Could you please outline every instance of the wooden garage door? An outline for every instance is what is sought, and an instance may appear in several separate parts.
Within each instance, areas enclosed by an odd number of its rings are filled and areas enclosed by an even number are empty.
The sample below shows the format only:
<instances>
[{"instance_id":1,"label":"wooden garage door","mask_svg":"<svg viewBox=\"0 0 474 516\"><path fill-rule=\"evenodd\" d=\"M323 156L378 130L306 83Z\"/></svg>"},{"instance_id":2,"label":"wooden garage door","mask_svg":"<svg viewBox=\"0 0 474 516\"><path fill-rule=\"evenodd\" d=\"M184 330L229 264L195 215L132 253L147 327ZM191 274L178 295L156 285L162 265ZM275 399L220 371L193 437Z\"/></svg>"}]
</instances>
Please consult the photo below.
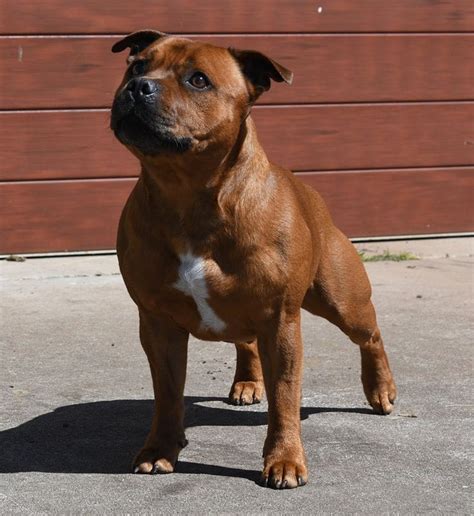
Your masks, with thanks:
<instances>
[{"instance_id":1,"label":"wooden garage door","mask_svg":"<svg viewBox=\"0 0 474 516\"><path fill-rule=\"evenodd\" d=\"M110 2L59 0L1 0L0 11L0 253L113 249L119 212L138 175L138 164L113 138L108 127L108 109L124 66L124 56L110 53L111 46L121 35L147 26L175 34L184 34L223 45L261 50L295 71L293 86L275 85L253 111L260 137L271 159L287 166L324 195L339 226L353 237L459 232L473 231L474 123L474 2L470 0L447 0L440 2L421 0L258 0L202 0L196 3L191 0L117 0Z\"/></svg>"}]
</instances>

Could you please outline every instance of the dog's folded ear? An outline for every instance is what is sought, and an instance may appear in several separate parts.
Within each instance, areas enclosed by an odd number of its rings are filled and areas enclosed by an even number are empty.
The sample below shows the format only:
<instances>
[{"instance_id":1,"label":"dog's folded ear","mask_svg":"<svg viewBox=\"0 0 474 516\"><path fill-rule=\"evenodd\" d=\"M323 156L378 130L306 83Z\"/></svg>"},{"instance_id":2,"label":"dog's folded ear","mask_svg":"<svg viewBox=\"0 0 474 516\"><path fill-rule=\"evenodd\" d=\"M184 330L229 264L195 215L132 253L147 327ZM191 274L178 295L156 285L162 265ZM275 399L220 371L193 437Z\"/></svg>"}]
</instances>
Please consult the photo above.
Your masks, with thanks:
<instances>
[{"instance_id":1,"label":"dog's folded ear","mask_svg":"<svg viewBox=\"0 0 474 516\"><path fill-rule=\"evenodd\" d=\"M259 96L265 91L269 90L271 85L271 80L278 82L285 82L291 85L293 78L293 73L286 68L258 51L246 50L239 50L232 48L227 49L238 63L244 75L253 87L253 92L251 92L251 100L255 100Z\"/></svg>"},{"instance_id":2,"label":"dog's folded ear","mask_svg":"<svg viewBox=\"0 0 474 516\"><path fill-rule=\"evenodd\" d=\"M153 30L140 30L142 31L133 32L114 44L112 48L112 52L115 53L121 52L127 48L130 48L129 59L146 48L160 38L166 36L166 34L162 32Z\"/></svg>"}]
</instances>

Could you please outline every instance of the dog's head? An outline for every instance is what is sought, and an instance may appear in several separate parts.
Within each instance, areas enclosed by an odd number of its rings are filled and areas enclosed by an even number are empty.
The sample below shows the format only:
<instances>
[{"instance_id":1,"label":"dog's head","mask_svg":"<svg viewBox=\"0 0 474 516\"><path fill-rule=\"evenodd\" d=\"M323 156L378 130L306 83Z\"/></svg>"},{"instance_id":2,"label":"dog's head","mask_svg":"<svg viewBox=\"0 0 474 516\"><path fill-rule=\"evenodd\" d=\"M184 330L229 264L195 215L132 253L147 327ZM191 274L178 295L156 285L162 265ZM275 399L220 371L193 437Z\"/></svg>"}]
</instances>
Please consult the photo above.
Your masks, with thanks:
<instances>
[{"instance_id":1,"label":"dog's head","mask_svg":"<svg viewBox=\"0 0 474 516\"><path fill-rule=\"evenodd\" d=\"M128 66L124 77L116 93L112 108L111 127L119 140L138 155L154 155L166 153L202 152L216 145L230 145L237 134L252 105L261 93L269 89L272 80L291 83L293 73L259 52L220 48L209 44L167 35L157 31L145 30L132 33L114 45L111 51L120 52L129 48Z\"/></svg>"}]
</instances>

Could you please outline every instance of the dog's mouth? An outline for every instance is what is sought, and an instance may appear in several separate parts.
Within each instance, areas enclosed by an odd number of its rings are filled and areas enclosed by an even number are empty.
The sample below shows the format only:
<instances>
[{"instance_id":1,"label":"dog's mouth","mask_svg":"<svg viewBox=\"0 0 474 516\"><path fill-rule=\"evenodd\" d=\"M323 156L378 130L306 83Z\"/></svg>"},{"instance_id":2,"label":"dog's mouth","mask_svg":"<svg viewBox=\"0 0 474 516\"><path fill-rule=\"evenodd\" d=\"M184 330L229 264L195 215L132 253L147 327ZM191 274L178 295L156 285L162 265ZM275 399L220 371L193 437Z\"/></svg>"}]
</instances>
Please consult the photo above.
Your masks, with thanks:
<instances>
[{"instance_id":1,"label":"dog's mouth","mask_svg":"<svg viewBox=\"0 0 474 516\"><path fill-rule=\"evenodd\" d=\"M183 153L191 148L192 140L188 137L179 137L173 134L172 129L172 123L159 116L154 116L147 112L144 116L140 116L140 112L135 109L128 109L124 114L122 106L116 106L115 103L112 109L111 124L111 128L117 138L122 144L133 147L143 154L148 155L154 155L166 152Z\"/></svg>"}]
</instances>

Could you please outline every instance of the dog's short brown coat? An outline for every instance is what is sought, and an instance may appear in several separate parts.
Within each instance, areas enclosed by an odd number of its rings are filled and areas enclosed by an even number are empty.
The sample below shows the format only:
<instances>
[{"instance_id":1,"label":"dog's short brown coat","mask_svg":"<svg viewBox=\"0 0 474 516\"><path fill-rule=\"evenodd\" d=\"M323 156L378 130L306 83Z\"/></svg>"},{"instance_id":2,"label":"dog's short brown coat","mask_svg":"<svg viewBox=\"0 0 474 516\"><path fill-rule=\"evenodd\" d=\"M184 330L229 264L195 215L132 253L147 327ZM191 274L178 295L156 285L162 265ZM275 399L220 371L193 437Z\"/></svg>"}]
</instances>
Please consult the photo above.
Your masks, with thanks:
<instances>
[{"instance_id":1,"label":"dog's short brown coat","mask_svg":"<svg viewBox=\"0 0 474 516\"><path fill-rule=\"evenodd\" d=\"M258 52L227 49L151 31L141 31L128 36L114 45L114 52L130 48L129 67L117 91L112 112L112 126L117 136L141 162L141 175L123 211L119 227L117 248L121 271L130 294L140 310L140 340L150 363L156 403L152 427L145 444L134 461L134 471L143 473L172 472L181 449L186 443L183 422L183 399L189 334L205 340L222 340L236 343L237 366L229 397L236 405L259 402L265 389L268 400L268 432L264 447L263 484L278 488L292 488L307 482L307 467L300 434L300 409L302 356L300 313L301 307L334 323L360 347L363 386L367 399L377 413L390 413L396 392L371 301L371 289L365 270L353 246L334 225L322 198L289 171L269 162L257 139L255 127L249 113L257 97L270 87L270 80L291 82L292 72Z\"/></svg>"}]
</instances>

